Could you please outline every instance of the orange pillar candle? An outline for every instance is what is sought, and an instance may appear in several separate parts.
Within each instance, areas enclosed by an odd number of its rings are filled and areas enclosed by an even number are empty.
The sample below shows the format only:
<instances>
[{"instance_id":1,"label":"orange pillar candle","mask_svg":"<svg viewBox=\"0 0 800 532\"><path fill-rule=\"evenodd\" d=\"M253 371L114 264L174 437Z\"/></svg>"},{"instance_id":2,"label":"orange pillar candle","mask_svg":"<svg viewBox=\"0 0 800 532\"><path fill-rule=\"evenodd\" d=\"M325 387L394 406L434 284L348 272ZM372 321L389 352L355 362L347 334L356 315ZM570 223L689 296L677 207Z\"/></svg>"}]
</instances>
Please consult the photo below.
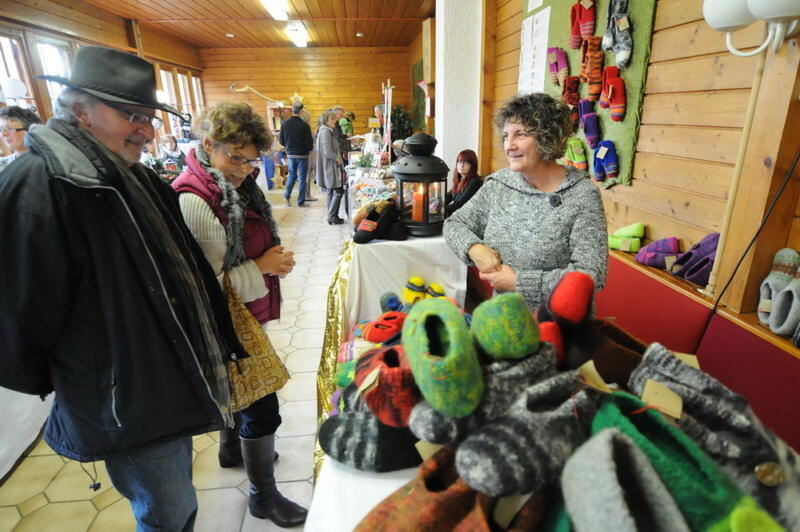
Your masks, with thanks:
<instances>
[{"instance_id":1,"label":"orange pillar candle","mask_svg":"<svg viewBox=\"0 0 800 532\"><path fill-rule=\"evenodd\" d=\"M413 193L412 202L412 221L417 222L424 222L424 195L420 187Z\"/></svg>"}]
</instances>

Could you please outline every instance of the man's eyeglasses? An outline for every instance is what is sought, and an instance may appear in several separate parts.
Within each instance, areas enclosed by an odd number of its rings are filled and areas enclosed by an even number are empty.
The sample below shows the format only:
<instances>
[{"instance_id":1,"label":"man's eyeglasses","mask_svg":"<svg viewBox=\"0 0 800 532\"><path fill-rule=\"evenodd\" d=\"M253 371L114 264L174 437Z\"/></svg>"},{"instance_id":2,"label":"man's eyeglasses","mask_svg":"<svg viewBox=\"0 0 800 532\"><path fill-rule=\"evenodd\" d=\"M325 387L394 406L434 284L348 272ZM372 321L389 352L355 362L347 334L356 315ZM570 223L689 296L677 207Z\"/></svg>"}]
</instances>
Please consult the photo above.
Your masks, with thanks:
<instances>
[{"instance_id":1,"label":"man's eyeglasses","mask_svg":"<svg viewBox=\"0 0 800 532\"><path fill-rule=\"evenodd\" d=\"M0 127L0 132L4 133L16 131L25 131L28 129L26 128L18 128L2 127L1 129Z\"/></svg>"},{"instance_id":2,"label":"man's eyeglasses","mask_svg":"<svg viewBox=\"0 0 800 532\"><path fill-rule=\"evenodd\" d=\"M163 123L162 119L159 117L142 114L130 111L120 106L104 101L103 102L106 106L110 107L127 116L130 123L143 125L147 124L151 124L154 129L160 129Z\"/></svg>"},{"instance_id":3,"label":"man's eyeglasses","mask_svg":"<svg viewBox=\"0 0 800 532\"><path fill-rule=\"evenodd\" d=\"M231 163L236 166L241 166L246 163L253 167L258 167L260 163L260 159L248 159L245 157L240 155L232 154L223 148L223 152L227 155Z\"/></svg>"}]
</instances>

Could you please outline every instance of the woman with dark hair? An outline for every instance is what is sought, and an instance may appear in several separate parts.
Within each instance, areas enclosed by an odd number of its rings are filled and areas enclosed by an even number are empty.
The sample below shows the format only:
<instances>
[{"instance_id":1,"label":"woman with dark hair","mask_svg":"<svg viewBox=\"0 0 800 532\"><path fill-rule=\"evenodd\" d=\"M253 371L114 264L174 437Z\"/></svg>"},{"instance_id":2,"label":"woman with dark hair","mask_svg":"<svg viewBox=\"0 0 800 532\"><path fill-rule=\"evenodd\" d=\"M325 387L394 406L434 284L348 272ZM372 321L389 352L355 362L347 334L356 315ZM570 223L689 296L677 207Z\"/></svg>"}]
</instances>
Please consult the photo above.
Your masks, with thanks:
<instances>
[{"instance_id":1,"label":"woman with dark hair","mask_svg":"<svg viewBox=\"0 0 800 532\"><path fill-rule=\"evenodd\" d=\"M197 149L189 152L186 169L171 185L179 194L179 203L186 223L220 281L226 277L255 319L263 326L280 316L280 278L291 272L295 263L292 253L282 247L270 204L256 182L259 154L270 146L272 137L261 117L247 103L223 101L205 110L198 119L195 126L201 143ZM255 518L268 518L281 527L297 526L305 521L307 511L278 492L274 470L275 450L275 433L281 422L277 395L273 391L240 411L237 421L238 433L229 428L220 433L220 466L229 467L242 460L251 485L249 493L249 511Z\"/></svg>"},{"instance_id":2,"label":"woman with dark hair","mask_svg":"<svg viewBox=\"0 0 800 532\"><path fill-rule=\"evenodd\" d=\"M606 278L608 257L606 220L600 192L583 171L554 162L565 153L567 139L574 133L569 107L546 94L534 93L514 98L503 106L495 116L495 125L502 133L503 147L509 163L508 167L486 177L484 184L471 200L444 222L444 238L456 254L466 263L477 267L481 278L489 282L496 292L520 292L531 310L535 309L567 271L581 271L593 276L596 291L603 287Z\"/></svg>"},{"instance_id":3,"label":"woman with dark hair","mask_svg":"<svg viewBox=\"0 0 800 532\"><path fill-rule=\"evenodd\" d=\"M460 152L457 157L452 179L451 189L446 193L446 212L448 217L470 200L479 189L483 183L478 173L478 165L477 156L473 150L466 149Z\"/></svg>"}]
</instances>

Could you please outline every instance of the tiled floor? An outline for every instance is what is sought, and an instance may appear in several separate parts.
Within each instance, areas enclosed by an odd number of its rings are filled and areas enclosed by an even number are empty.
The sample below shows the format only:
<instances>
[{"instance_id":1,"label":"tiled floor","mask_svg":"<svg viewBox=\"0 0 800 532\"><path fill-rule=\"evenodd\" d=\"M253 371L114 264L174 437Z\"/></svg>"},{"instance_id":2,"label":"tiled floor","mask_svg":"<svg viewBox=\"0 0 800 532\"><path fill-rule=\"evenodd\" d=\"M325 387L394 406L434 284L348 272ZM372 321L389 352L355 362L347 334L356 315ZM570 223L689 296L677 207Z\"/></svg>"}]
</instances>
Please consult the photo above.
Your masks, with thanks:
<instances>
[{"instance_id":1,"label":"tiled floor","mask_svg":"<svg viewBox=\"0 0 800 532\"><path fill-rule=\"evenodd\" d=\"M313 192L319 201L309 203L309 208L287 207L280 190L268 193L284 246L294 252L297 264L294 270L282 283L283 304L281 321L269 324L271 340L293 377L279 393L283 423L278 431L277 449L281 455L276 470L280 489L286 496L307 507L311 500L312 488L314 436L316 428L316 374L323 341L327 288L336 264L341 243L349 237L348 225L330 226L325 222L325 195L314 186ZM96 464L102 487L97 493L88 488L89 480L78 463L55 455L42 440L0 488L0 531L71 531L132 531L135 527L129 505L112 486L102 463ZM217 460L217 432L194 438L194 480L200 507L195 530L219 532L282 530L266 520L254 519L247 511L247 479L243 468L220 469Z\"/></svg>"}]
</instances>

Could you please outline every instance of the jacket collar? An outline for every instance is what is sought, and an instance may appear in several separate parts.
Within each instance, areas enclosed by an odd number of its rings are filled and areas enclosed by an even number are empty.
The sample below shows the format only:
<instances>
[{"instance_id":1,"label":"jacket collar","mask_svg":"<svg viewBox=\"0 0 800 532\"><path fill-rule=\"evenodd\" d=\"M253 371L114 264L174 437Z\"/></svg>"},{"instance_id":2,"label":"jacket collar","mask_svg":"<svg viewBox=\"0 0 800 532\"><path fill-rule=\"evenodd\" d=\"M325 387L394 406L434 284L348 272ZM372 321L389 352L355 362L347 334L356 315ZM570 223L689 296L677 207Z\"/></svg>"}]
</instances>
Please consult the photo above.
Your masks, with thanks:
<instances>
[{"instance_id":1,"label":"jacket collar","mask_svg":"<svg viewBox=\"0 0 800 532\"><path fill-rule=\"evenodd\" d=\"M503 169L487 177L485 181L495 180L506 186L522 193L531 195L542 194L560 193L583 180L588 178L584 172L572 167L567 167L567 174L565 178L555 191L549 193L543 192L532 187L521 173L513 171L508 168Z\"/></svg>"}]
</instances>

